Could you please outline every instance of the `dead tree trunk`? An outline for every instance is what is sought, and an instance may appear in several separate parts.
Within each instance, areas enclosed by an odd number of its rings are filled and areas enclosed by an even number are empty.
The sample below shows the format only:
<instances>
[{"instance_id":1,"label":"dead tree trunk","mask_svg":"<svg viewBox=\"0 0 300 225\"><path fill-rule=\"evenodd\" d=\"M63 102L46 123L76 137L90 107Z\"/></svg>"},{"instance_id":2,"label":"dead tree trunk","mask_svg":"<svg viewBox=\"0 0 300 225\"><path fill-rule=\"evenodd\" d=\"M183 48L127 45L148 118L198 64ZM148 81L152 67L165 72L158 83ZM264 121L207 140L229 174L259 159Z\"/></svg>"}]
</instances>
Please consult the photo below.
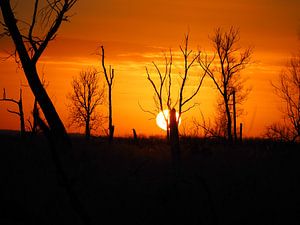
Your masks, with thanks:
<instances>
[{"instance_id":1,"label":"dead tree trunk","mask_svg":"<svg viewBox=\"0 0 300 225\"><path fill-rule=\"evenodd\" d=\"M233 93L233 127L234 137L234 141L237 142L237 135L236 120L236 94L234 90Z\"/></svg>"},{"instance_id":2,"label":"dead tree trunk","mask_svg":"<svg viewBox=\"0 0 300 225\"><path fill-rule=\"evenodd\" d=\"M33 120L31 132L32 135L36 135L38 131L38 127L37 118L39 114L38 104L36 99L35 97L34 104L32 113L33 119Z\"/></svg>"},{"instance_id":3,"label":"dead tree trunk","mask_svg":"<svg viewBox=\"0 0 300 225\"><path fill-rule=\"evenodd\" d=\"M176 176L177 174L178 176L180 169L180 152L179 137L178 126L178 122L176 118L176 110L173 108L170 112L170 137L171 153L172 161Z\"/></svg>"},{"instance_id":4,"label":"dead tree trunk","mask_svg":"<svg viewBox=\"0 0 300 225\"><path fill-rule=\"evenodd\" d=\"M112 85L109 85L109 142L112 142L113 141L114 131L114 127L112 119ZM114 75L114 71L112 68L112 72Z\"/></svg>"},{"instance_id":5,"label":"dead tree trunk","mask_svg":"<svg viewBox=\"0 0 300 225\"><path fill-rule=\"evenodd\" d=\"M88 140L90 139L90 126L89 119L88 117L85 123L85 139ZM88 116L89 118L89 115Z\"/></svg>"},{"instance_id":6,"label":"dead tree trunk","mask_svg":"<svg viewBox=\"0 0 300 225\"><path fill-rule=\"evenodd\" d=\"M19 101L18 99L18 101L14 99L6 97L6 92L4 87L3 92L3 97L0 101L3 101L15 103L18 107L18 111L14 111L9 109L7 109L7 111L13 114L15 114L19 116L20 122L20 133L22 137L24 136L26 131L25 128L25 124L23 108L22 97L22 89L20 89Z\"/></svg>"},{"instance_id":7,"label":"dead tree trunk","mask_svg":"<svg viewBox=\"0 0 300 225\"><path fill-rule=\"evenodd\" d=\"M55 165L56 171L56 175L58 182L61 186L65 188L71 205L73 209L78 215L81 218L85 225L91 225L92 223L88 214L85 208L74 189L71 179L66 170L63 166L63 160L61 156L60 158L60 151L63 149L59 149L54 141L50 141L50 147L51 151L52 159ZM38 113L34 116L36 116L36 120L37 124L39 127L43 132L47 138L49 140L53 140L53 133L46 123L40 118L39 113Z\"/></svg>"},{"instance_id":8,"label":"dead tree trunk","mask_svg":"<svg viewBox=\"0 0 300 225\"><path fill-rule=\"evenodd\" d=\"M20 123L21 136L24 136L26 131L25 128L25 124L24 115L23 106L22 95L22 91L20 88L20 96L18 104L19 111Z\"/></svg>"},{"instance_id":9,"label":"dead tree trunk","mask_svg":"<svg viewBox=\"0 0 300 225\"><path fill-rule=\"evenodd\" d=\"M108 86L108 91L109 115L108 114L109 120L109 128L108 126L109 134L109 142L111 143L113 140L114 132L114 128L112 116L112 90L114 75L114 69L111 68L111 66L109 66L109 75L107 72L105 65L105 57L104 46L101 46L102 56L102 65L106 81L106 82Z\"/></svg>"},{"instance_id":10,"label":"dead tree trunk","mask_svg":"<svg viewBox=\"0 0 300 225\"><path fill-rule=\"evenodd\" d=\"M230 110L229 105L229 103L225 96L224 95L225 102L225 106L227 122L227 138L229 143L231 143L233 138L232 137L232 122Z\"/></svg>"},{"instance_id":11,"label":"dead tree trunk","mask_svg":"<svg viewBox=\"0 0 300 225\"><path fill-rule=\"evenodd\" d=\"M63 124L55 109L55 108L52 102L44 88L39 78L36 66L37 61L43 51L46 47L46 42L43 42L43 47L34 55L37 56L31 59L28 53L21 34L18 28L16 23L17 21L14 15L9 1L5 0L6 1L2 0L0 4L4 21L9 31L9 33L14 43L20 59L21 64L29 85L41 108L44 114L48 124L58 143L63 143L70 146L70 141ZM54 27L51 31L55 33L58 28L60 24L57 24L57 27Z\"/></svg>"},{"instance_id":12,"label":"dead tree trunk","mask_svg":"<svg viewBox=\"0 0 300 225\"><path fill-rule=\"evenodd\" d=\"M241 144L243 140L243 132L242 134L243 130L243 125L244 124L240 123L240 135L239 133L240 139Z\"/></svg>"},{"instance_id":13,"label":"dead tree trunk","mask_svg":"<svg viewBox=\"0 0 300 225\"><path fill-rule=\"evenodd\" d=\"M132 129L133 133L133 139L134 143L137 143L138 140L136 130L134 129Z\"/></svg>"},{"instance_id":14,"label":"dead tree trunk","mask_svg":"<svg viewBox=\"0 0 300 225\"><path fill-rule=\"evenodd\" d=\"M38 0L35 1L34 13L28 36L24 35L17 25L18 20L15 16L9 0L0 0L0 6L5 26L8 32L8 35L14 43L16 52L22 65L22 68L29 85L47 121L46 127L48 128L49 134L47 135L53 156L55 165L59 173L63 179L63 183L70 198L70 203L75 211L78 213L85 224L91 224L90 220L81 203L77 197L66 171L67 169L71 170L71 142L64 126L54 106L39 77L37 69L37 63L42 54L50 41L54 39L59 28L62 22L67 20L68 17L65 15L72 7L76 2L76 0L55 1L54 6L51 1L47 1L51 11L50 15L56 15L53 23L45 17L46 23L49 23L49 29L43 37L39 38L33 38L32 34L32 30L36 23ZM68 164L63 164L64 161L70 160Z\"/></svg>"}]
</instances>

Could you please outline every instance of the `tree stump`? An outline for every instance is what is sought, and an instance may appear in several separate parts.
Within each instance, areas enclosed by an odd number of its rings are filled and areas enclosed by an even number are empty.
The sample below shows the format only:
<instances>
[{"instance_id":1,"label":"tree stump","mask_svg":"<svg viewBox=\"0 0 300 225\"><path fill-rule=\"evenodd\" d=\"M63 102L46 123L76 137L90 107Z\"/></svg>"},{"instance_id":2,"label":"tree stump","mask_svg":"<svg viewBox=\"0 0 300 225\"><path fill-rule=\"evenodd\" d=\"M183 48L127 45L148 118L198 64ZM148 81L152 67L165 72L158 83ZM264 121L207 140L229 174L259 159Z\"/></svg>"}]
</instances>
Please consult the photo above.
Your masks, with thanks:
<instances>
[{"instance_id":1,"label":"tree stump","mask_svg":"<svg viewBox=\"0 0 300 225\"><path fill-rule=\"evenodd\" d=\"M137 143L138 140L136 131L133 127L132 132L133 130L133 139L134 143Z\"/></svg>"}]
</instances>

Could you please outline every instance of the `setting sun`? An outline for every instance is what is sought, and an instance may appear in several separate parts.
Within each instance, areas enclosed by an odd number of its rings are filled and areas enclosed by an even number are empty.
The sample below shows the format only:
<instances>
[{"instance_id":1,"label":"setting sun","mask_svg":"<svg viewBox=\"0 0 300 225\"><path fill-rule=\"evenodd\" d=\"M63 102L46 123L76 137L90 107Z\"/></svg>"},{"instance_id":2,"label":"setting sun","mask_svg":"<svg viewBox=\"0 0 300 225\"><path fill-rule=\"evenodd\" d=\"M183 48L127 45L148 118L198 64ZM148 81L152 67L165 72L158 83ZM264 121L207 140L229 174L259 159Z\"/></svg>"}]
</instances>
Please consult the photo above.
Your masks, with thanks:
<instances>
[{"instance_id":1,"label":"setting sun","mask_svg":"<svg viewBox=\"0 0 300 225\"><path fill-rule=\"evenodd\" d=\"M166 118L168 119L168 124L170 120L169 115L169 111L167 108L166 110L159 112L156 118L156 122L157 126L166 131L167 129L167 125L165 117ZM178 123L178 127L181 123L181 117L180 119L179 116L178 112L176 112L176 119L178 120L179 117L179 121Z\"/></svg>"},{"instance_id":2,"label":"setting sun","mask_svg":"<svg viewBox=\"0 0 300 225\"><path fill-rule=\"evenodd\" d=\"M140 0L83 1L77 0L0 0L0 179L1 183L0 224L100 224L106 221L110 224L203 224L258 224L293 224L299 220L300 182L295 182L299 178L300 138L300 0L255 0L249 1L231 0L227 1L219 0L204 1L190 0Z\"/></svg>"},{"instance_id":3,"label":"setting sun","mask_svg":"<svg viewBox=\"0 0 300 225\"><path fill-rule=\"evenodd\" d=\"M54 41L50 41L45 50L36 64L38 73L48 83L47 92L68 133L83 133L84 129L66 125L70 124L69 118L67 94L71 91L72 78L87 68L94 67L99 71L100 86L105 83L98 46L104 46L106 51L106 64L115 70L115 81L112 95L114 136L131 136L133 126L140 135L150 136L162 134L160 130L139 107L139 101L147 109L151 109L153 102L153 90L147 80L146 67L153 76L153 82L159 82L159 78L155 78L156 73L153 61L163 72L165 61L164 54L171 50L173 57L173 68L172 99L174 103L178 97L176 92L179 76L184 74L184 65L181 51L178 47L183 44L183 38L186 33L190 33L189 45L191 49L198 49L212 57L214 51L212 41L208 37L212 36L216 28L221 27L225 31L233 25L240 31L240 50L253 46L252 63L240 73L243 80L247 80L244 87L251 92L242 107L243 114L238 115L237 124L243 123L243 136L248 137L262 137L268 125L282 119L278 109L281 103L274 94L270 81L274 81L285 65L290 56L299 48L299 1L276 1L270 5L267 0L256 0L246 3L234 0L224 5L222 1L216 0L207 2L174 0L171 5L166 1L153 1L160 4L152 4L148 1L126 1L122 0L104 1L90 1L78 1L70 12L70 23L62 23ZM1 99L4 87L8 98L19 100L19 88L22 87L24 120L27 131L30 126L28 119L32 119L32 112L34 97L23 71L9 55L14 52L15 46L10 36L5 36L0 39L0 57L8 60L0 60L0 81ZM207 121L215 121L219 94L210 78L206 76L200 91L188 107L195 104L194 108L184 115L184 128L191 130L195 128L193 120L202 120L201 113ZM18 24L21 31L26 35L45 37L46 30L39 25L30 30L34 6L26 1L19 1L15 9L19 21L25 21ZM1 101L0 106L0 130L20 130L20 121L18 116L7 112L7 109L15 110L16 105L8 101ZM183 92L183 97L190 95L196 87L202 70L197 63L192 68L191 76ZM100 126L92 132L96 135L106 135ZM99 111L105 116L109 112L104 105ZM29 51L36 48L34 42ZM44 9L42 2L38 8ZM3 22L3 17L1 12L0 21Z\"/></svg>"}]
</instances>

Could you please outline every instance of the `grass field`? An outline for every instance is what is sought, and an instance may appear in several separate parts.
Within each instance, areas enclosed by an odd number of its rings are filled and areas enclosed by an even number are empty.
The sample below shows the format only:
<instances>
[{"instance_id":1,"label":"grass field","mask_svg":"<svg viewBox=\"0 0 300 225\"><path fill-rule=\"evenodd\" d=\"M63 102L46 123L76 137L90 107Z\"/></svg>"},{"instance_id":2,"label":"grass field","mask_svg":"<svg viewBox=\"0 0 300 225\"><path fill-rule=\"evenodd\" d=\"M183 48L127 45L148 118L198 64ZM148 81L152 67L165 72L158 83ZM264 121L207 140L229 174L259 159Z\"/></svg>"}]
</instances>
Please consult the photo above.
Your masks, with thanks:
<instances>
[{"instance_id":1,"label":"grass field","mask_svg":"<svg viewBox=\"0 0 300 225\"><path fill-rule=\"evenodd\" d=\"M229 146L220 141L186 138L181 140L182 161L180 175L175 177L172 168L169 145L163 140L155 138L144 138L135 143L130 138L117 138L111 146L105 139L95 138L87 142L80 136L72 136L72 159L63 165L72 179L74 189L92 221L92 224L139 224L143 225L190 224L216 224L221 225L238 224L242 225L251 224L299 224L300 210L300 150L299 145L261 140L245 140L242 144ZM1 183L0 212L0 224L83 224L72 208L65 190L58 181L47 142L43 136L31 137L21 140L15 132L0 132L0 179Z\"/></svg>"}]
</instances>

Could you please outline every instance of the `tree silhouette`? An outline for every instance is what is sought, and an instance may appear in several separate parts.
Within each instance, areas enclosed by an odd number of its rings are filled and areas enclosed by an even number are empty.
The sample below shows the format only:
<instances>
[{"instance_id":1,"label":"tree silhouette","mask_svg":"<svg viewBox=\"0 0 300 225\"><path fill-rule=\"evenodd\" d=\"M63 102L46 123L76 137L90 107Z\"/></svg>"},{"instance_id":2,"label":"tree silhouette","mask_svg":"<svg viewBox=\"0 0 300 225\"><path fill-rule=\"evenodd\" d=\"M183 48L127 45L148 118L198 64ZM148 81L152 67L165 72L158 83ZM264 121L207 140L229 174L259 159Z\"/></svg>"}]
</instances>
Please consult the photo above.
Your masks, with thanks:
<instances>
[{"instance_id":1,"label":"tree silhouette","mask_svg":"<svg viewBox=\"0 0 300 225\"><path fill-rule=\"evenodd\" d=\"M231 104L233 104L233 96L235 93L235 104L241 104L245 99L249 93L250 89L244 89L244 81L241 77L241 72L250 62L252 52L252 48L247 48L243 51L240 51L240 47L238 46L238 42L240 39L239 34L239 30L232 27L229 30L224 32L221 28L216 29L215 33L211 39L212 40L215 53L214 53L213 57L209 57L208 54L204 54L199 57L199 64L207 73L214 83L218 91L221 95L223 100L223 105L225 109L226 120L227 124L227 138L230 142L233 140L232 133L232 121L233 121L231 109ZM236 140L236 131L234 131L235 137ZM211 65L215 65L212 69Z\"/></svg>"},{"instance_id":2,"label":"tree silhouette","mask_svg":"<svg viewBox=\"0 0 300 225\"><path fill-rule=\"evenodd\" d=\"M267 127L267 136L271 138L277 139L281 139L287 141L298 141L300 136L300 51L296 56L292 57L286 68L279 76L278 82L276 84L272 83L273 88L274 86L275 93L282 101L286 106L282 109L282 113L284 117L284 123L275 123Z\"/></svg>"},{"instance_id":3,"label":"tree silhouette","mask_svg":"<svg viewBox=\"0 0 300 225\"><path fill-rule=\"evenodd\" d=\"M186 87L188 83L189 78L191 77L190 70L195 64L199 60L200 52L195 52L189 48L189 34L185 35L185 36L183 45L180 45L180 51L183 57L183 73L178 75L179 85L177 90L177 94L173 95L172 90L173 85L172 80L174 75L172 73L173 59L173 55L171 49L169 53L169 58L166 54L165 57L164 72L154 61L152 63L158 75L159 81L157 84L151 75L147 67L146 66L147 77L154 91L155 111L143 110L155 116L156 116L158 112L168 109L170 113L170 111L177 106L179 117L184 113L188 111L196 105L189 105L192 99L196 96L200 89L202 85L204 78L206 74L205 70L203 74L199 75L199 81L196 83L195 88L191 93L187 94L186 91ZM165 115L163 114L168 128L170 119L169 116L171 115ZM167 137L169 134L169 129L167 129ZM176 102L173 100L177 98Z\"/></svg>"},{"instance_id":4,"label":"tree silhouette","mask_svg":"<svg viewBox=\"0 0 300 225\"><path fill-rule=\"evenodd\" d=\"M145 110L141 107L143 111L152 114L155 118L158 113L160 112L164 112L164 110L167 109L170 111L172 106L171 95L172 77L171 77L173 58L171 50L170 49L170 54L169 59L165 54L165 72L163 73L162 74L161 70L155 62L152 62L153 66L154 66L159 78L159 84L156 84L146 66L147 79L151 84L151 85L154 91L154 94L153 99L155 104L155 108L154 111ZM169 120L168 116L164 113L163 114L165 122L166 120L167 130L167 140L169 137Z\"/></svg>"},{"instance_id":5,"label":"tree silhouette","mask_svg":"<svg viewBox=\"0 0 300 225\"><path fill-rule=\"evenodd\" d=\"M16 18L16 14L12 9L10 0L0 0L0 6L3 20L0 24L4 27L4 31L0 36L7 36L11 38L15 46L14 54L16 61L21 64L26 78L31 89L48 123L38 118L39 127L43 130L47 137L51 147L53 160L55 164L58 179L62 179L73 208L81 217L86 224L90 224L89 218L77 196L63 167L62 160L60 156L63 152L68 154L70 153L71 143L65 128L56 110L39 77L37 66L38 61L46 49L50 41L54 39L63 21L68 21L69 17L67 14L78 0L47 0L41 5L39 0L35 0L34 3L31 21L27 22L23 22L22 18ZM64 159L69 158L64 156Z\"/></svg>"},{"instance_id":6,"label":"tree silhouette","mask_svg":"<svg viewBox=\"0 0 300 225\"><path fill-rule=\"evenodd\" d=\"M69 17L66 15L78 0L64 0L46 1L46 3L42 5L39 0L35 0L34 4L32 17L30 22L21 23L22 19L15 17L15 13L11 7L10 0L1 0L0 4L3 20L4 32L1 34L8 36L13 40L15 47L15 56L17 61L21 63L24 72L27 79L28 83L44 114L48 124L57 143L63 143L68 144L69 140L64 126L51 100L43 86L38 74L37 65L39 59L47 47L50 41L54 39L59 28L63 21L68 21ZM38 25L42 25L43 29L37 29Z\"/></svg>"},{"instance_id":7,"label":"tree silhouette","mask_svg":"<svg viewBox=\"0 0 300 225\"><path fill-rule=\"evenodd\" d=\"M25 128L25 124L23 108L22 90L20 87L19 100L16 100L11 98L7 98L6 93L5 87L3 90L3 98L0 99L0 101L4 101L13 103L17 105L18 107L18 111L14 111L14 110L7 109L7 111L13 114L15 114L19 116L20 122L20 132L21 136L24 136L26 131Z\"/></svg>"},{"instance_id":8,"label":"tree silhouette","mask_svg":"<svg viewBox=\"0 0 300 225\"><path fill-rule=\"evenodd\" d=\"M109 120L109 128L108 126L109 134L109 141L112 142L114 133L114 128L112 116L112 91L114 75L114 69L111 68L111 66L109 66L109 75L105 66L105 57L104 46L101 46L101 53L102 59L101 61L104 74L105 78L108 88L108 94L109 112L109 116L108 114Z\"/></svg>"},{"instance_id":9,"label":"tree silhouette","mask_svg":"<svg viewBox=\"0 0 300 225\"><path fill-rule=\"evenodd\" d=\"M174 86L172 82L174 74L172 70L173 62L173 55L171 49L168 58L165 54L164 73L156 63L152 62L158 75L158 84L151 75L147 67L146 68L147 78L151 85L154 91L154 100L156 107L156 111L145 111L155 116L160 110L162 113L167 126L167 139L170 140L171 153L174 171L176 178L180 173L180 165L181 157L180 152L179 137L178 122L182 114L188 111L196 105L194 104L190 105L191 100L197 95L201 87L206 74L205 70L197 76L199 79L196 84L189 83L195 87L190 93L186 93L186 86L188 85L188 81L191 77L191 68L196 65L200 56L200 52L195 52L189 48L189 34L185 35L183 45L179 46L181 54L183 58L183 66L182 75L180 72L177 77L178 87ZM168 109L168 113L166 116L163 110ZM177 109L179 119L176 118L176 107ZM174 97L173 93L175 88L177 93L176 93ZM173 100L177 98L177 101Z\"/></svg>"},{"instance_id":10,"label":"tree silhouette","mask_svg":"<svg viewBox=\"0 0 300 225\"><path fill-rule=\"evenodd\" d=\"M202 75L199 76L199 81L196 85L196 89L190 95L186 97L185 94L185 90L187 83L187 82L190 77L190 73L189 73L192 66L196 63L200 56L200 52L198 52L194 55L192 55L193 51L189 49L188 45L189 39L189 34L185 35L184 44L183 46L179 46L184 59L184 72L183 76L179 76L181 77L181 81L179 95L179 100L178 107L179 117L183 113L188 111L195 106L195 104L184 109L183 107L184 107L196 96L199 91L201 87L206 74L206 70Z\"/></svg>"},{"instance_id":11,"label":"tree silhouette","mask_svg":"<svg viewBox=\"0 0 300 225\"><path fill-rule=\"evenodd\" d=\"M69 93L68 97L71 102L69 108L71 124L80 127L85 127L85 136L87 140L91 137L91 130L95 129L101 120L102 116L97 112L97 107L103 104L104 100L104 88L99 88L99 79L97 69L91 68L80 72L79 77L73 77L72 84L72 93Z\"/></svg>"}]
</instances>

